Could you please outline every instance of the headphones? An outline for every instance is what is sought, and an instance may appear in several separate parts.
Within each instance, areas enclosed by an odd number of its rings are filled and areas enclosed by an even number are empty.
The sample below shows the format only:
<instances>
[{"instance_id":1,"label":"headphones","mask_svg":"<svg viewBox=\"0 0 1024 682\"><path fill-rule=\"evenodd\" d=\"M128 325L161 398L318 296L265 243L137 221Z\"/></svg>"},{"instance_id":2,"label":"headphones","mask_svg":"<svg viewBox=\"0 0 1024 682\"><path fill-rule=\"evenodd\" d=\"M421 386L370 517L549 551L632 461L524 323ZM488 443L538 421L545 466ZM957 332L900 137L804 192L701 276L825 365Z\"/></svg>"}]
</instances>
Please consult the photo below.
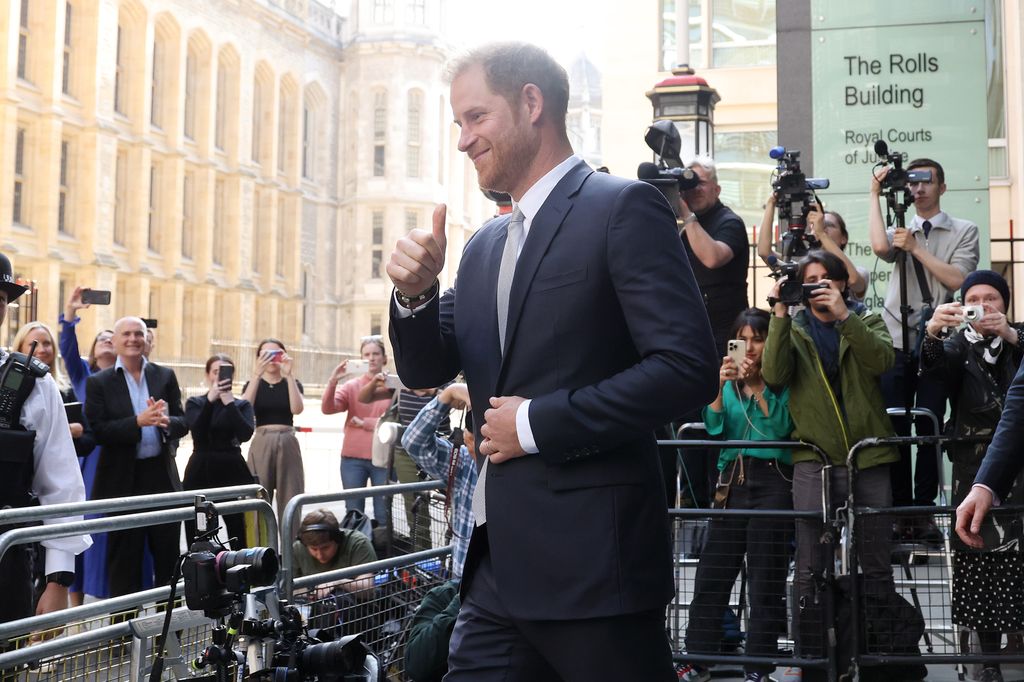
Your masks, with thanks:
<instances>
[{"instance_id":1,"label":"headphones","mask_svg":"<svg viewBox=\"0 0 1024 682\"><path fill-rule=\"evenodd\" d=\"M329 533L331 539L341 545L345 538L339 527L325 522L317 522L300 529L296 538L304 547L306 544L302 538L304 534L312 532L325 532Z\"/></svg>"}]
</instances>

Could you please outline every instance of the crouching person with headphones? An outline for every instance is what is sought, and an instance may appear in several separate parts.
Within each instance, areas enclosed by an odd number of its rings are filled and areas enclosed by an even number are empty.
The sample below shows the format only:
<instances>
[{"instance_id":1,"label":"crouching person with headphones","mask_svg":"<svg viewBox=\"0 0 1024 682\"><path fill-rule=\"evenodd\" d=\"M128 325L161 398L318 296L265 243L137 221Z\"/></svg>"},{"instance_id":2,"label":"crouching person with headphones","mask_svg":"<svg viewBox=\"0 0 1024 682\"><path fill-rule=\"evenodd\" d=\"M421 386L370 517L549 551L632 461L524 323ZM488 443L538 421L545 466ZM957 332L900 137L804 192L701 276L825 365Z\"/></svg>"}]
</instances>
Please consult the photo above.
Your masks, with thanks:
<instances>
[{"instance_id":1,"label":"crouching person with headphones","mask_svg":"<svg viewBox=\"0 0 1024 682\"><path fill-rule=\"evenodd\" d=\"M295 578L376 562L377 557L369 538L359 531L341 528L335 515L328 510L319 509L306 515L301 522L298 537L293 543L294 573ZM359 599L372 597L373 592L373 572L320 585L317 593L323 595L340 590Z\"/></svg>"}]
</instances>

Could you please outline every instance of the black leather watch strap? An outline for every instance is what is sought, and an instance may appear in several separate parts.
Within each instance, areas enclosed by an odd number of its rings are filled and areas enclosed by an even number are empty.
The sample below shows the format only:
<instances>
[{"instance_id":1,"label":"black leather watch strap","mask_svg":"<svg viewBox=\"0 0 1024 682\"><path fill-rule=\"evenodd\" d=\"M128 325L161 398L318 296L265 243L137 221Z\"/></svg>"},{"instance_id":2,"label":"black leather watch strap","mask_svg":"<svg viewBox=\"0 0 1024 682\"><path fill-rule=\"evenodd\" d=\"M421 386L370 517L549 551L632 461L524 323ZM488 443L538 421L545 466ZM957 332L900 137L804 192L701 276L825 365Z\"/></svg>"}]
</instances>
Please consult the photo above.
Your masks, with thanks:
<instances>
[{"instance_id":1,"label":"black leather watch strap","mask_svg":"<svg viewBox=\"0 0 1024 682\"><path fill-rule=\"evenodd\" d=\"M72 572L66 571L60 571L52 573L46 575L46 583L55 583L64 587L70 587L73 583L76 575Z\"/></svg>"}]
</instances>

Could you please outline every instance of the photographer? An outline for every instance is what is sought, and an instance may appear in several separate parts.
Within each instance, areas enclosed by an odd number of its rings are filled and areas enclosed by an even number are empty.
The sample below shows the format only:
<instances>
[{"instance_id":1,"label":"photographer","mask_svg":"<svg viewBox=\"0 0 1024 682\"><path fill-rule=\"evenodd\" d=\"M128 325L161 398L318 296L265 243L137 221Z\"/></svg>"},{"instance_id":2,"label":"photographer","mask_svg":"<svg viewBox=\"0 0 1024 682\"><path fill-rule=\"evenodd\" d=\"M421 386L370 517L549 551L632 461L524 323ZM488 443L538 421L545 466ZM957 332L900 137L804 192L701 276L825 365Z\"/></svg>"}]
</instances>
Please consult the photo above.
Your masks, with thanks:
<instances>
[{"instance_id":1,"label":"photographer","mask_svg":"<svg viewBox=\"0 0 1024 682\"><path fill-rule=\"evenodd\" d=\"M872 175L869 204L869 232L873 251L882 260L894 264L900 251L906 253L906 287L909 310L907 333L910 355L905 358L901 308L901 267L894 267L884 304L884 320L896 349L895 364L881 379L887 407L902 407L916 398L916 406L930 410L941 420L945 412L946 396L940 383L929 377L918 377L918 351L921 341L920 333L929 316L926 310L949 300L950 294L961 286L966 275L976 269L979 261L978 227L971 222L951 217L941 210L941 196L946 190L943 167L931 159L917 159L908 163L907 170L931 171L931 181L907 183L913 198L915 217L905 229L885 228L879 201L891 169L886 167ZM934 445L918 446L916 466L911 480L910 446L900 447L900 459L892 474L893 501L896 506L933 505L938 492L937 450ZM905 530L909 538L940 542L941 536L932 522L924 521ZM931 419L918 418L916 432L922 435L932 434ZM910 428L904 417L893 419L899 435L909 435Z\"/></svg>"},{"instance_id":2,"label":"photographer","mask_svg":"<svg viewBox=\"0 0 1024 682\"><path fill-rule=\"evenodd\" d=\"M328 510L321 509L305 514L301 522L297 539L293 542L294 574L295 578L376 562L377 557L369 538L358 530L340 528L336 516ZM318 586L324 588L339 587L346 592L357 596L369 598L373 590L373 572L361 574L356 577Z\"/></svg>"},{"instance_id":3,"label":"photographer","mask_svg":"<svg viewBox=\"0 0 1024 682\"><path fill-rule=\"evenodd\" d=\"M836 211L825 211L820 203L816 203L807 216L807 223L811 234L819 243L821 249L839 257L844 262L849 278L849 292L858 300L862 300L867 289L868 273L866 269L855 265L845 252L849 237L844 219ZM765 201L765 209L758 233L757 248L758 255L770 268L782 258L774 251L772 241L774 234L776 198L773 192Z\"/></svg>"},{"instance_id":4,"label":"photographer","mask_svg":"<svg viewBox=\"0 0 1024 682\"><path fill-rule=\"evenodd\" d=\"M927 326L927 335L922 345L921 362L923 373L943 383L952 402L952 436L991 436L1002 414L1006 394L1024 355L1024 325L1009 325L1005 314L1010 300L1009 286L1001 276L990 270L978 270L967 276L961 290L963 303L940 304ZM1006 523L1017 518L998 517L980 527L985 549L965 545L955 534L949 539L953 550L952 623L977 630L982 653L998 654L1003 634L1024 629L1024 615L1018 607L1024 600L1024 560L1014 532ZM988 448L986 443L948 443L947 453L953 465L952 504L959 505L968 495ZM1019 479L1001 502L1005 504L1019 504L1021 493ZM981 679L1000 680L998 663L987 662Z\"/></svg>"},{"instance_id":5,"label":"photographer","mask_svg":"<svg viewBox=\"0 0 1024 682\"><path fill-rule=\"evenodd\" d=\"M848 273L844 264L835 254L812 250L802 261L796 278L804 284L804 308L791 317L789 306L779 299L786 277L776 284L768 300L774 307L762 361L762 376L769 385L789 388L790 411L795 427L791 439L813 443L826 453L831 462L831 494L834 505L841 506L847 495L850 475L845 463L851 446L860 439L892 435L892 426L885 413L877 378L893 364L891 339L880 316L846 298ZM821 545L822 521L800 520L796 524L797 541L795 582L797 587L801 644L804 655L812 654L824 628L814 582L825 568L826 557ZM861 540L857 545L859 564L865 576L865 590L892 590L890 520L880 515L858 520ZM860 505L881 508L891 506L888 465L898 458L894 448L885 446L862 449L856 462L855 495ZM793 509L799 511L822 510L822 463L814 451L797 449L793 453Z\"/></svg>"},{"instance_id":6,"label":"photographer","mask_svg":"<svg viewBox=\"0 0 1024 682\"><path fill-rule=\"evenodd\" d=\"M687 165L700 178L697 186L682 193L679 215L682 227L682 239L696 280L704 299L719 356L724 356L726 342L730 337L731 326L737 315L748 307L746 278L749 262L749 240L742 219L718 199L721 191L714 162L709 156L698 156Z\"/></svg>"}]
</instances>

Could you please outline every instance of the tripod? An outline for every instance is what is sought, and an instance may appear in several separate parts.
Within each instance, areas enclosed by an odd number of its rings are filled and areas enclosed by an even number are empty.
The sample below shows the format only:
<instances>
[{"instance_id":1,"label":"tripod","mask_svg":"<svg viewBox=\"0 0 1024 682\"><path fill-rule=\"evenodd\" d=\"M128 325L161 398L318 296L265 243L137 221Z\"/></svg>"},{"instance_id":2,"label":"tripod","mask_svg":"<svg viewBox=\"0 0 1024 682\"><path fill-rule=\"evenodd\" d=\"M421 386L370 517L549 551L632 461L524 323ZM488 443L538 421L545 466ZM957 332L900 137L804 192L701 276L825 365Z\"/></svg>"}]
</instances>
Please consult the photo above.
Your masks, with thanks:
<instances>
[{"instance_id":1,"label":"tripod","mask_svg":"<svg viewBox=\"0 0 1024 682\"><path fill-rule=\"evenodd\" d=\"M913 392L913 385L910 379L912 356L909 337L909 316L913 312L908 301L907 278L907 263L908 253L901 248L897 254L897 264L900 276L900 318L902 337L901 351L904 359L904 378L903 376L905 418L910 422L914 399ZM891 225L895 217L895 229L906 229L905 215L908 206L913 201L911 191L905 183L902 187L890 186L885 192L887 207L887 222Z\"/></svg>"}]
</instances>

